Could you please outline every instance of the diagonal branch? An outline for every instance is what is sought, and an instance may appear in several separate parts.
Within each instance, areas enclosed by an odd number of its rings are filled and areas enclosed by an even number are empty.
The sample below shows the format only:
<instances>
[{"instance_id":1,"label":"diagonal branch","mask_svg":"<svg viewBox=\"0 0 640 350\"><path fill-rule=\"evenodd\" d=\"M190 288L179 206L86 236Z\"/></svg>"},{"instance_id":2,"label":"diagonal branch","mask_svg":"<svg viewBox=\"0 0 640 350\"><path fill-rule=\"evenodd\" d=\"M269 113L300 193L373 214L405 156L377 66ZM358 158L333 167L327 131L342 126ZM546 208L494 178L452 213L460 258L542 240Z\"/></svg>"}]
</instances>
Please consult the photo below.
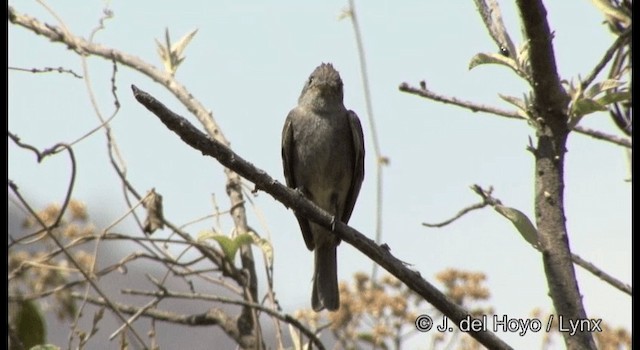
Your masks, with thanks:
<instances>
[{"instance_id":1,"label":"diagonal branch","mask_svg":"<svg viewBox=\"0 0 640 350\"><path fill-rule=\"evenodd\" d=\"M462 209L456 214L451 218L441 222L437 223L428 223L424 222L422 225L427 227L434 228L438 228L446 226L452 223L473 210L477 210L483 208L489 204L485 201L474 204L469 206Z\"/></svg>"},{"instance_id":2,"label":"diagonal branch","mask_svg":"<svg viewBox=\"0 0 640 350\"><path fill-rule=\"evenodd\" d=\"M406 267L404 263L392 255L388 248L384 248L351 227L339 221L300 194L296 191L281 184L270 176L263 170L257 168L234 152L225 145L209 138L185 119L169 110L152 96L132 85L133 94L138 101L157 116L169 129L173 131L187 144L205 155L212 156L221 163L255 184L256 188L264 191L286 206L295 210L295 212L327 228L333 228L333 232L338 235L344 241L352 245L404 283L411 289L428 301L437 308L445 315L458 324L470 313L453 302L433 286L421 277L419 273ZM509 349L509 346L489 331L468 333L485 346L494 349Z\"/></svg>"},{"instance_id":3,"label":"diagonal branch","mask_svg":"<svg viewBox=\"0 0 640 350\"><path fill-rule=\"evenodd\" d=\"M517 57L518 53L506 29L502 20L501 12L496 0L474 0L483 21L488 30L490 35L499 48L502 53L513 58Z\"/></svg>"}]
</instances>

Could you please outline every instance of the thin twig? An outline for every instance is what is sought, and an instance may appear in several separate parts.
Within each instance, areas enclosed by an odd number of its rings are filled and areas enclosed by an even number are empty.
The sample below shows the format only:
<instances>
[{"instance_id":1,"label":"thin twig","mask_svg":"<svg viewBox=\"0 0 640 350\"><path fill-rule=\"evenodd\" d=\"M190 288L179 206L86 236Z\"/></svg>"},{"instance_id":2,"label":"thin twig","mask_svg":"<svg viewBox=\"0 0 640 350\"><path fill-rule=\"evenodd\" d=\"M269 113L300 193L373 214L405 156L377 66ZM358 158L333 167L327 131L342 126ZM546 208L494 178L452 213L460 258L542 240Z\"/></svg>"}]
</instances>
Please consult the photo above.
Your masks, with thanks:
<instances>
[{"instance_id":1,"label":"thin twig","mask_svg":"<svg viewBox=\"0 0 640 350\"><path fill-rule=\"evenodd\" d=\"M9 66L7 70L11 70L20 71L34 73L46 73L51 72L66 73L70 74L76 78L81 79L82 79L82 76L76 73L72 70L61 67L55 68L50 67L40 68L42 69L34 68L29 68L31 69L17 67L13 67Z\"/></svg>"},{"instance_id":2,"label":"thin twig","mask_svg":"<svg viewBox=\"0 0 640 350\"><path fill-rule=\"evenodd\" d=\"M355 0L349 0L349 8L348 12L353 26L360 66L366 109L370 128L369 127L374 150L376 162L376 174L375 178L376 184L376 205L375 242L379 244L382 239L382 223L383 187L382 183L383 179L383 166L388 163L388 159L382 155L373 111L371 95L369 85L368 72L366 62L366 56L364 50L364 46L357 15L355 8ZM373 263L371 280L375 280L378 265Z\"/></svg>"},{"instance_id":3,"label":"thin twig","mask_svg":"<svg viewBox=\"0 0 640 350\"><path fill-rule=\"evenodd\" d=\"M450 224L460 218L464 215L474 210L481 209L489 204L485 202L481 202L461 209L458 213L451 218L439 223L429 223L423 222L422 225L428 227L435 228L439 228Z\"/></svg>"}]
</instances>

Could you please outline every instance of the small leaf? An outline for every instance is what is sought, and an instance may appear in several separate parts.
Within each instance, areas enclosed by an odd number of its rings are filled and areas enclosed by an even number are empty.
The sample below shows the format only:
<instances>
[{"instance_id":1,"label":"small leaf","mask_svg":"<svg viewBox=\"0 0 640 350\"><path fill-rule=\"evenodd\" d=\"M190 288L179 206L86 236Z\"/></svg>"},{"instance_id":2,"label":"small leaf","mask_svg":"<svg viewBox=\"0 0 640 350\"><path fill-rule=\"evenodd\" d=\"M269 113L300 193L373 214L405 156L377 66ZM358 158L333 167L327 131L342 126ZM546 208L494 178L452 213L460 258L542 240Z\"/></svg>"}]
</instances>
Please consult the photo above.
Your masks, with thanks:
<instances>
[{"instance_id":1,"label":"small leaf","mask_svg":"<svg viewBox=\"0 0 640 350\"><path fill-rule=\"evenodd\" d=\"M497 64L504 65L513 69L517 71L517 67L515 66L515 62L512 58L506 57L500 54L492 53L479 53L474 56L471 60L469 64L469 71L479 65L486 64Z\"/></svg>"},{"instance_id":2,"label":"small leaf","mask_svg":"<svg viewBox=\"0 0 640 350\"><path fill-rule=\"evenodd\" d=\"M577 88L574 86L573 81L568 81L565 79L564 78L561 82L566 88L567 94L572 97L572 102L574 99L574 97L577 98Z\"/></svg>"},{"instance_id":3,"label":"small leaf","mask_svg":"<svg viewBox=\"0 0 640 350\"><path fill-rule=\"evenodd\" d=\"M215 240L219 245L228 261L233 261L233 257L235 256L235 252L237 251L237 247L232 239L224 235L216 233L208 233L200 234L197 239L199 241L210 239Z\"/></svg>"},{"instance_id":4,"label":"small leaf","mask_svg":"<svg viewBox=\"0 0 640 350\"><path fill-rule=\"evenodd\" d=\"M582 116L599 111L605 111L607 110L606 106L602 105L598 101L588 98L580 98L573 106L572 111L574 115Z\"/></svg>"},{"instance_id":5,"label":"small leaf","mask_svg":"<svg viewBox=\"0 0 640 350\"><path fill-rule=\"evenodd\" d=\"M517 57L519 66L522 67L528 67L529 63L529 59L530 45L528 40L526 40L521 46L519 49L518 55Z\"/></svg>"},{"instance_id":6,"label":"small leaf","mask_svg":"<svg viewBox=\"0 0 640 350\"><path fill-rule=\"evenodd\" d=\"M225 235L211 232L206 232L200 234L197 239L199 241L210 239L215 240L219 245L228 261L233 262L238 249L245 244L249 244L253 242L253 237L249 234L244 234L231 238Z\"/></svg>"},{"instance_id":7,"label":"small leaf","mask_svg":"<svg viewBox=\"0 0 640 350\"><path fill-rule=\"evenodd\" d=\"M524 101L521 99L514 97L506 95L498 94L500 98L501 98L505 101L510 103L515 106L519 109L524 110L526 110L526 106Z\"/></svg>"},{"instance_id":8,"label":"small leaf","mask_svg":"<svg viewBox=\"0 0 640 350\"><path fill-rule=\"evenodd\" d=\"M611 18L621 22L626 26L624 27L631 25L631 18L625 13L611 4L610 0L592 0L595 5L600 11L604 13L607 18Z\"/></svg>"},{"instance_id":9,"label":"small leaf","mask_svg":"<svg viewBox=\"0 0 640 350\"><path fill-rule=\"evenodd\" d=\"M518 231L526 241L530 243L534 248L538 248L538 235L537 230L530 220L525 214L518 210L513 208L507 207L500 205L495 205L494 208L496 211L504 216L512 222Z\"/></svg>"},{"instance_id":10,"label":"small leaf","mask_svg":"<svg viewBox=\"0 0 640 350\"><path fill-rule=\"evenodd\" d=\"M530 118L527 112L527 108L526 101L522 99L511 96L506 95L498 94L500 98L501 98L505 101L513 105L517 108L517 114L526 119L530 119Z\"/></svg>"},{"instance_id":11,"label":"small leaf","mask_svg":"<svg viewBox=\"0 0 640 350\"><path fill-rule=\"evenodd\" d=\"M184 36L175 44L171 47L171 51L176 57L181 58L183 53L187 46L196 34L198 31L198 29L195 29L190 32Z\"/></svg>"},{"instance_id":12,"label":"small leaf","mask_svg":"<svg viewBox=\"0 0 640 350\"><path fill-rule=\"evenodd\" d=\"M569 128L572 129L578 124L583 117L589 114L600 111L607 111L607 106L603 105L597 101L592 99L583 98L571 104L570 113L570 118L568 124Z\"/></svg>"},{"instance_id":13,"label":"small leaf","mask_svg":"<svg viewBox=\"0 0 640 350\"><path fill-rule=\"evenodd\" d=\"M46 341L46 324L36 302L28 300L20 303L19 309L14 318L14 325L19 339L25 349L29 349L35 346L44 344Z\"/></svg>"},{"instance_id":14,"label":"small leaf","mask_svg":"<svg viewBox=\"0 0 640 350\"><path fill-rule=\"evenodd\" d=\"M592 98L599 94L608 90L614 89L624 84L624 82L618 80L612 79L607 79L592 85L585 93L585 97Z\"/></svg>"},{"instance_id":15,"label":"small leaf","mask_svg":"<svg viewBox=\"0 0 640 350\"><path fill-rule=\"evenodd\" d=\"M605 106L613 103L617 103L631 100L631 93L628 91L620 91L618 92L614 92L606 94L602 97L598 99L597 100L598 103Z\"/></svg>"}]
</instances>

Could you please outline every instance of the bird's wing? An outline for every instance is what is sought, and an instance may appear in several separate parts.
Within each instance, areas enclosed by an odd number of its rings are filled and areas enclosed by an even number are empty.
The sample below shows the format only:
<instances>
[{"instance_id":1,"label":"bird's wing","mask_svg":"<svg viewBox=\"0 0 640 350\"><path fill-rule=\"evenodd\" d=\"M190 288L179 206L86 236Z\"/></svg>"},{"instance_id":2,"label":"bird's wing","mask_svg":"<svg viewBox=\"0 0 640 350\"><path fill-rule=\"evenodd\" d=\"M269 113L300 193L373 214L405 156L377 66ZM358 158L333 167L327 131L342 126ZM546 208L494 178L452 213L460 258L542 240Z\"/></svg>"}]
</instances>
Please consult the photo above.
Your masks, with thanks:
<instances>
[{"instance_id":1,"label":"bird's wing","mask_svg":"<svg viewBox=\"0 0 640 350\"><path fill-rule=\"evenodd\" d=\"M342 221L346 224L350 218L363 182L364 174L364 157L365 153L364 146L364 138L361 124L358 117L355 112L349 110L348 113L349 123L351 131L354 154L353 155L353 176L347 197L342 217Z\"/></svg>"},{"instance_id":2,"label":"bird's wing","mask_svg":"<svg viewBox=\"0 0 640 350\"><path fill-rule=\"evenodd\" d=\"M293 157L293 152L295 148L295 142L293 130L292 120L297 112L294 108L288 115L286 119L282 134L282 144L281 148L285 180L288 187L296 189L297 185L295 179L295 167ZM306 246L309 250L313 250L315 246L310 226L308 220L293 211L301 229Z\"/></svg>"}]
</instances>

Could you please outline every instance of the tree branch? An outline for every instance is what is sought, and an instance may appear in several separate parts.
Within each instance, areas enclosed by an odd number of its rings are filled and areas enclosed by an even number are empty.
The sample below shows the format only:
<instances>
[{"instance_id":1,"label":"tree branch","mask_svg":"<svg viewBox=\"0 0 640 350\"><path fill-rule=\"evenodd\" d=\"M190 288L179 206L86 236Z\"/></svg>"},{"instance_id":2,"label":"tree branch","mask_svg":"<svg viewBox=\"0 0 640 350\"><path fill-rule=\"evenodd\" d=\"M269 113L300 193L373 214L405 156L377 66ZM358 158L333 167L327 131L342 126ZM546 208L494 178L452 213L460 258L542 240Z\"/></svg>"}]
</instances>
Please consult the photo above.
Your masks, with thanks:
<instances>
[{"instance_id":1,"label":"tree branch","mask_svg":"<svg viewBox=\"0 0 640 350\"><path fill-rule=\"evenodd\" d=\"M426 88L426 85L423 81L420 88L414 87L405 82L400 84L399 89L401 91L446 104L450 104L476 112L483 112L511 119L526 120L516 112L502 109L474 102L468 101L453 97L442 95ZM578 133L593 137L593 138L609 142L628 148L632 148L632 143L629 139L612 135L599 131L577 125L572 129Z\"/></svg>"},{"instance_id":2,"label":"tree branch","mask_svg":"<svg viewBox=\"0 0 640 350\"><path fill-rule=\"evenodd\" d=\"M341 222L301 195L296 191L281 184L262 170L257 168L235 153L225 145L209 138L185 119L169 110L165 106L150 95L132 85L134 97L143 105L157 116L168 128L176 133L185 143L206 155L214 157L223 165L255 184L256 189L262 190L268 193L277 200L301 215L327 228L334 228L334 232L343 240L356 248L395 276L410 288L428 301L457 324L470 313L454 303L420 276L418 272L408 269L403 262L393 256L388 249L378 245L373 241L354 229ZM509 349L510 347L492 333L488 332L470 332L469 335L488 347L494 349Z\"/></svg>"},{"instance_id":3,"label":"tree branch","mask_svg":"<svg viewBox=\"0 0 640 350\"><path fill-rule=\"evenodd\" d=\"M576 264L612 286L629 295L632 295L632 289L630 285L624 283L618 279L605 272L593 264L572 253L571 256L571 260ZM479 185L472 185L472 190L482 197L484 205L489 205L493 207L497 205L502 205L502 202L498 199L492 196L493 187L492 187L487 190L482 189ZM534 246L539 252L540 248Z\"/></svg>"}]
</instances>

